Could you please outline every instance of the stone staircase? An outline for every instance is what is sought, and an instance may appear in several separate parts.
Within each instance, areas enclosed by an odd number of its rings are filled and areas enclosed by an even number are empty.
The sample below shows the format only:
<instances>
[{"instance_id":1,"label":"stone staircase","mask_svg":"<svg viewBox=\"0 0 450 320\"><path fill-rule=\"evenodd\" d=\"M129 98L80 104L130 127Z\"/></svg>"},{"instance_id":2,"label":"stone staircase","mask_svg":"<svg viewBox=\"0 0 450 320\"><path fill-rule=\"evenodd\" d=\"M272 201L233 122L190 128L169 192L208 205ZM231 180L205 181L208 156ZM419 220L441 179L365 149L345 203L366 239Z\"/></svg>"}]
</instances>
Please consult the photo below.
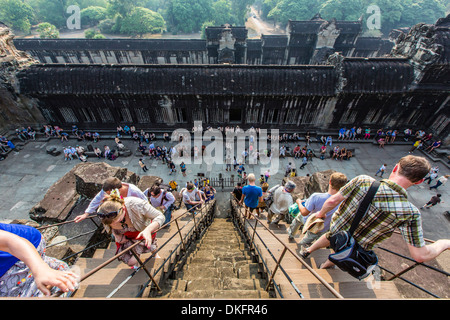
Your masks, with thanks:
<instances>
[{"instance_id":1,"label":"stone staircase","mask_svg":"<svg viewBox=\"0 0 450 320\"><path fill-rule=\"evenodd\" d=\"M269 294L265 289L267 281L260 271L259 264L252 262L252 258L230 220L216 217L202 239L197 242L196 248L189 257L184 265L176 273L176 278L168 281L163 289L162 298L195 299L246 299L269 298Z\"/></svg>"},{"instance_id":2,"label":"stone staircase","mask_svg":"<svg viewBox=\"0 0 450 320\"><path fill-rule=\"evenodd\" d=\"M150 287L146 285L150 279L144 269L135 270L114 258L114 260L101 269L87 277L82 281L79 288L71 297L79 299L88 298L103 298L108 297L114 290L113 298L128 298L149 297ZM173 223L157 232L158 246L160 250L157 255L149 260L145 265L146 268L154 278L158 285L161 285L184 254L180 242L180 238L175 224ZM179 217L179 224L184 241L187 247L199 239L201 233L205 228L213 213L213 204L209 204L206 210L199 212L195 215L195 220L190 216L184 215L185 208L175 210L172 214L173 219ZM109 260L116 255L116 246L114 242L111 242L106 249L97 249L92 257L86 258L79 258L75 265L82 277L96 268ZM141 261L145 262L151 256L151 252L141 255ZM129 279L120 289L116 289L127 279ZM156 270L160 270L156 275Z\"/></svg>"},{"instance_id":3,"label":"stone staircase","mask_svg":"<svg viewBox=\"0 0 450 320\"><path fill-rule=\"evenodd\" d=\"M360 281L339 269L318 269L327 259L332 250L324 248L313 253L304 262L322 279L341 295L344 299L400 299L401 295L393 282L381 281L375 281L372 277ZM290 249L297 254L301 247L299 243L301 236L297 235L293 241L289 240L287 232L288 224L282 220L278 225L267 224L267 212L262 212L260 220L255 229L256 219L246 220L244 224L237 216L241 216L243 209L234 203L232 205L235 217L239 222L241 230L246 233L248 238L254 238L253 248L256 258L260 264L264 263L271 272L276 269L276 264L284 249L282 242ZM274 276L275 288L273 292L275 298L292 299L331 299L336 298L319 280L312 272L288 251L284 256ZM256 229L257 236L252 235Z\"/></svg>"}]
</instances>

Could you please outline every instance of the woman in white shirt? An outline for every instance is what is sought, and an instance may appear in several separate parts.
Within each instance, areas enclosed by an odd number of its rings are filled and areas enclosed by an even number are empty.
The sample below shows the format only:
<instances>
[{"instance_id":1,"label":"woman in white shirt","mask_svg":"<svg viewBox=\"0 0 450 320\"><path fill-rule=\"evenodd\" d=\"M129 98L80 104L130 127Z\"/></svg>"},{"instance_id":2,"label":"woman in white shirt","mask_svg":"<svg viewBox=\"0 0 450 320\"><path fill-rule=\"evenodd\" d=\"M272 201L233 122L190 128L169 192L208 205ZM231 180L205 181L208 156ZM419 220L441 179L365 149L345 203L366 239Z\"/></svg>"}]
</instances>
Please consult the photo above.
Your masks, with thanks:
<instances>
[{"instance_id":1,"label":"woman in white shirt","mask_svg":"<svg viewBox=\"0 0 450 320\"><path fill-rule=\"evenodd\" d=\"M101 220L106 230L114 235L117 248L116 254L120 253L136 243L140 241L138 245L132 249L138 257L142 254L155 251L157 248L156 231L164 224L165 217L160 211L156 209L146 200L131 196L123 199L116 193L112 193L104 201L97 211L97 215ZM138 267L138 261L130 250L117 258L131 267Z\"/></svg>"}]
</instances>

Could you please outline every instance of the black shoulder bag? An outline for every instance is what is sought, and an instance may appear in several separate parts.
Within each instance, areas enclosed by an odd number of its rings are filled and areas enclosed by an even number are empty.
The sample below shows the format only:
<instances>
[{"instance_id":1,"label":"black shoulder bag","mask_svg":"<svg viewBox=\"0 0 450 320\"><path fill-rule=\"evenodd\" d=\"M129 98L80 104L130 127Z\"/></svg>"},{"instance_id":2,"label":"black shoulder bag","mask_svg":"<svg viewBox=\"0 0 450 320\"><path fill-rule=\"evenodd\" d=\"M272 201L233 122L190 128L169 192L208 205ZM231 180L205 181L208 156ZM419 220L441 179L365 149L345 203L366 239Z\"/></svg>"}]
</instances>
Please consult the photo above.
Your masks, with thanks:
<instances>
[{"instance_id":1,"label":"black shoulder bag","mask_svg":"<svg viewBox=\"0 0 450 320\"><path fill-rule=\"evenodd\" d=\"M328 259L341 269L356 278L360 280L370 275L378 263L378 259L376 255L372 250L368 251L364 249L357 243L353 237L353 234L362 218L365 214L372 200L378 189L380 182L378 181L374 181L360 205L350 228L349 231L340 231L330 237L330 246L334 251L335 253L329 255Z\"/></svg>"}]
</instances>

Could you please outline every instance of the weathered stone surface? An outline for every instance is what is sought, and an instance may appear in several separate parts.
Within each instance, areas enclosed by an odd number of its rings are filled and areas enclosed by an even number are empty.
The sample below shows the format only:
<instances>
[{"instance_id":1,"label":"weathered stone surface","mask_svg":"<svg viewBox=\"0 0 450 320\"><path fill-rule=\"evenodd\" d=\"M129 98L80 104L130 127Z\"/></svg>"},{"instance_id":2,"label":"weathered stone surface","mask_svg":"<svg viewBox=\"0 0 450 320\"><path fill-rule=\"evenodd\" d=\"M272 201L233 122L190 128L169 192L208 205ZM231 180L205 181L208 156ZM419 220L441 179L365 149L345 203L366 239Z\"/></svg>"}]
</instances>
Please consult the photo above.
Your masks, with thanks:
<instances>
[{"instance_id":1,"label":"weathered stone surface","mask_svg":"<svg viewBox=\"0 0 450 320\"><path fill-rule=\"evenodd\" d=\"M46 220L53 221L64 221L77 201L79 197L75 188L76 182L75 176L73 172L76 170L77 166L67 173L53 185L50 187L42 200L30 210L30 216L33 220L40 221Z\"/></svg>"},{"instance_id":2,"label":"weathered stone surface","mask_svg":"<svg viewBox=\"0 0 450 320\"><path fill-rule=\"evenodd\" d=\"M153 185L157 184L159 185L163 183L163 179L159 177L155 176L145 176L141 177L137 186L143 191L147 189L147 188L151 188Z\"/></svg>"},{"instance_id":3,"label":"weathered stone surface","mask_svg":"<svg viewBox=\"0 0 450 320\"><path fill-rule=\"evenodd\" d=\"M125 178L124 177L123 182L130 183L136 185L138 185L140 178L136 173L129 171L127 171Z\"/></svg>"},{"instance_id":4,"label":"weathered stone surface","mask_svg":"<svg viewBox=\"0 0 450 320\"><path fill-rule=\"evenodd\" d=\"M112 177L116 177L122 181L126 177L127 173L127 169L125 168L114 167L108 164L103 162L97 163L93 163L87 162L82 165L78 165L74 168L73 173L76 183L76 190L79 194L88 198L93 198L101 189L104 182L106 178Z\"/></svg>"},{"instance_id":5,"label":"weathered stone surface","mask_svg":"<svg viewBox=\"0 0 450 320\"><path fill-rule=\"evenodd\" d=\"M287 181L291 181L295 183L296 187L292 193L293 198L294 200L307 198L309 195L307 192L307 186L310 182L311 177L307 176L297 176L295 177L287 177L283 179L283 183L286 183Z\"/></svg>"},{"instance_id":6,"label":"weathered stone surface","mask_svg":"<svg viewBox=\"0 0 450 320\"><path fill-rule=\"evenodd\" d=\"M329 180L332 174L337 171L332 169L324 171L316 172L311 176L311 178L306 186L307 190L307 192L310 196L313 193L318 192L322 193L327 192L329 183Z\"/></svg>"}]
</instances>

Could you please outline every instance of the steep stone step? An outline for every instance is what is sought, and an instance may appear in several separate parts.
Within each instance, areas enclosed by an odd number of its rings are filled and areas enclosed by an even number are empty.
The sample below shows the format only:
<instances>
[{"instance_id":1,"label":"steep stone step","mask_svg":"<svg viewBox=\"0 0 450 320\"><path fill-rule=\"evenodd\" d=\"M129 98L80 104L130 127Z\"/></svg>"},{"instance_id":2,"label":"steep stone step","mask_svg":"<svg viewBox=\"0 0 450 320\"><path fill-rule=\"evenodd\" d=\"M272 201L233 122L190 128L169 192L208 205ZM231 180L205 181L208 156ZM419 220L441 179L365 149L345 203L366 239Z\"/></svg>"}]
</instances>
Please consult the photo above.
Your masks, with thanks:
<instances>
[{"instance_id":1,"label":"steep stone step","mask_svg":"<svg viewBox=\"0 0 450 320\"><path fill-rule=\"evenodd\" d=\"M191 254L182 270L177 272L178 280L168 282L164 289L163 297L187 299L198 298L208 299L213 298L235 298L239 299L269 297L268 293L264 291L266 282L260 274L259 264L252 262L253 258L246 248L234 226L230 220L216 218L205 233L203 238L196 243L196 248Z\"/></svg>"},{"instance_id":2,"label":"steep stone step","mask_svg":"<svg viewBox=\"0 0 450 320\"><path fill-rule=\"evenodd\" d=\"M254 290L197 290L195 291L174 291L169 294L167 298L182 299L242 299L266 299L270 298L269 294L266 291Z\"/></svg>"}]
</instances>

